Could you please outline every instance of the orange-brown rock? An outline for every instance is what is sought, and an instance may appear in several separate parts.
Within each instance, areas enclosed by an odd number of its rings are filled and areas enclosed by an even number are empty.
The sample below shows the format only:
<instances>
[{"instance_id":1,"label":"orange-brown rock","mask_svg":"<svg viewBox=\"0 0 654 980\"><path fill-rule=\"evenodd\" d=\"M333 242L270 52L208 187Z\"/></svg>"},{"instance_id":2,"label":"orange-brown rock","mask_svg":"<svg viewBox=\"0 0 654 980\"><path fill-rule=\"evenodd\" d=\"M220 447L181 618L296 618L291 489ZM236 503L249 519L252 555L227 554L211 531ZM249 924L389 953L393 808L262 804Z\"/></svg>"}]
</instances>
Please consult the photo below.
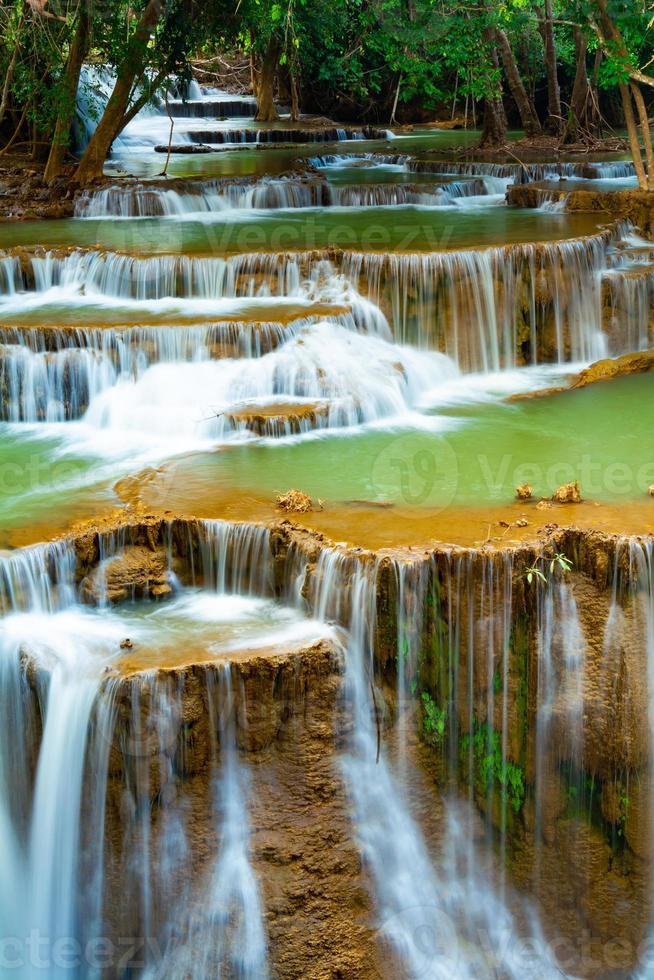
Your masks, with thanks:
<instances>
[{"instance_id":1,"label":"orange-brown rock","mask_svg":"<svg viewBox=\"0 0 654 980\"><path fill-rule=\"evenodd\" d=\"M259 436L277 437L300 433L319 427L328 415L330 406L313 403L272 403L268 405L245 405L237 409L225 413L225 419L237 428L244 428Z\"/></svg>"},{"instance_id":2,"label":"orange-brown rock","mask_svg":"<svg viewBox=\"0 0 654 980\"><path fill-rule=\"evenodd\" d=\"M306 513L314 509L314 504L312 498L301 490L293 489L277 497L276 505L278 509L290 513Z\"/></svg>"},{"instance_id":3,"label":"orange-brown rock","mask_svg":"<svg viewBox=\"0 0 654 980\"><path fill-rule=\"evenodd\" d=\"M117 603L131 597L151 596L158 598L170 594L172 590L168 580L168 563L166 554L162 549L154 550L141 546L128 546L122 553L105 561L92 570L81 583L80 590L83 601L89 604L99 604L103 601Z\"/></svg>"},{"instance_id":4,"label":"orange-brown rock","mask_svg":"<svg viewBox=\"0 0 654 980\"><path fill-rule=\"evenodd\" d=\"M562 485L555 490L552 499L554 502L562 504L575 503L580 503L582 499L580 487L578 481L574 481L570 483Z\"/></svg>"}]
</instances>

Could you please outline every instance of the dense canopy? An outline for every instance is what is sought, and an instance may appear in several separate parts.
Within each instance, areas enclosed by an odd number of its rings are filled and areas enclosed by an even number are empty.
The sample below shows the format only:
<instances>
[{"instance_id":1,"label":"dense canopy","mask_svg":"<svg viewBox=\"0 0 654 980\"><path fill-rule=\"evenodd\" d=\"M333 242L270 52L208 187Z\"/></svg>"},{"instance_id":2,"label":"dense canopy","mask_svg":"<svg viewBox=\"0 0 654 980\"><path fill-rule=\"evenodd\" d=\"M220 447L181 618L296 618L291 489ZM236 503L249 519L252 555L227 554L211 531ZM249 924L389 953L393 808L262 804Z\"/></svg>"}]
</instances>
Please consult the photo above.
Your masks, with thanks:
<instances>
[{"instance_id":1,"label":"dense canopy","mask_svg":"<svg viewBox=\"0 0 654 980\"><path fill-rule=\"evenodd\" d=\"M471 127L483 125L482 144L501 144L508 127L524 129L529 137L546 133L565 143L587 141L628 125L634 142L636 126L647 127L647 98L654 81L648 70L654 54L651 4L638 0L527 0L452 2L448 0L291 0L287 4L258 0L245 0L237 5L186 0L154 0L98 4L68 0L5 0L0 6L2 92L0 98L0 153L28 147L36 158L49 158L47 174L51 179L60 173L73 146L74 103L83 63L109 66L115 73L115 88L77 174L82 183L98 174L116 136L144 103L191 73L194 63L206 81L229 70L252 85L258 101L257 119L269 121L277 117L275 97L290 105L293 117L309 112L357 122L447 121Z\"/></svg>"}]
</instances>

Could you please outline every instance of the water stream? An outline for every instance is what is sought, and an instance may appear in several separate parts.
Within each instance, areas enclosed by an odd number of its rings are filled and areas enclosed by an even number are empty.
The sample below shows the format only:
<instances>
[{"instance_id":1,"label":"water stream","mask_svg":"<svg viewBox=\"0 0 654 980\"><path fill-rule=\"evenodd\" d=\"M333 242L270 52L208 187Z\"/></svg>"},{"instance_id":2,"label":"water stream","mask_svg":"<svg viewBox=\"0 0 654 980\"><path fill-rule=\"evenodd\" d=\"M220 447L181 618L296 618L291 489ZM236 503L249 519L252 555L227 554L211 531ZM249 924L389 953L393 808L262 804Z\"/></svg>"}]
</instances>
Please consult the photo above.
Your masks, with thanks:
<instances>
[{"instance_id":1,"label":"water stream","mask_svg":"<svg viewBox=\"0 0 654 980\"><path fill-rule=\"evenodd\" d=\"M146 107L115 141L106 184L78 195L72 219L4 224L0 234L0 617L0 929L8 977L266 978L316 974L474 980L651 975L642 945L652 930L654 611L651 540L560 531L566 515L512 502L516 485L530 483L536 498L580 478L589 507L643 508L651 474L651 382L646 375L539 399L506 400L551 385L598 358L648 350L652 342L652 247L626 221L606 225L559 207L557 184L615 189L633 178L633 166L620 158L517 165L456 158L443 132L406 134L254 124L252 100L195 84L171 92L175 144L207 144L207 156L172 155L171 180L160 178L154 147L168 141L169 117L161 102ZM107 69L86 67L78 101L78 148L85 146L113 83ZM545 207L525 211L506 206L506 188L522 181L544 182ZM294 487L314 496L313 511L284 515L275 497ZM56 541L24 547L92 516L108 521ZM455 514L475 529L472 549L441 544L458 536ZM629 942L627 963L612 974L611 942ZM553 535L545 545L513 536L518 525ZM383 543L376 553L358 546L371 525ZM586 933L602 945L598 967L584 946ZM316 928L296 949L305 913ZM277 793L296 809L269 812Z\"/></svg>"}]
</instances>

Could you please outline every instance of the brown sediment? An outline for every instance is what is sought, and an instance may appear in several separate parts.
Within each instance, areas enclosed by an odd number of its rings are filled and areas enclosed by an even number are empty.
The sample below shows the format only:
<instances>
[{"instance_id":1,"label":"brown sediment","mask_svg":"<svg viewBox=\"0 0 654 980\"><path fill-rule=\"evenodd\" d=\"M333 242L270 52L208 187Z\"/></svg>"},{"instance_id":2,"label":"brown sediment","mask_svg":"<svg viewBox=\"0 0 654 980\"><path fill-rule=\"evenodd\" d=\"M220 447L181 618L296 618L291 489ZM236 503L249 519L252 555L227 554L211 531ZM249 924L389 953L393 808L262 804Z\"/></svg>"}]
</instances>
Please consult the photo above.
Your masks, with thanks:
<instances>
[{"instance_id":1,"label":"brown sediment","mask_svg":"<svg viewBox=\"0 0 654 980\"><path fill-rule=\"evenodd\" d=\"M147 647L135 642L129 652L123 654L112 664L111 673L125 677L155 670L159 672L178 672L201 665L231 664L236 666L239 672L251 675L283 669L297 669L300 662L304 667L310 662L321 665L327 656L333 660L339 656L338 651L327 639L319 640L310 645L287 643L261 645L253 648L246 645L231 648L227 645L221 648L220 627L216 626L216 640L195 641L191 636L180 648L179 639L171 640L169 644Z\"/></svg>"},{"instance_id":2,"label":"brown sediment","mask_svg":"<svg viewBox=\"0 0 654 980\"><path fill-rule=\"evenodd\" d=\"M125 513L124 508L117 508L115 500L90 499L86 498L65 509L50 508L47 520L31 520L29 524L23 526L4 528L0 530L0 550L11 550L25 547L54 539L84 526L115 522L124 519Z\"/></svg>"},{"instance_id":3,"label":"brown sediment","mask_svg":"<svg viewBox=\"0 0 654 980\"><path fill-rule=\"evenodd\" d=\"M440 542L465 547L503 547L537 540L550 525L570 526L610 533L633 535L654 533L654 501L644 493L642 499L610 502L585 500L578 504L554 504L546 511L537 510L537 499L527 502L512 499L503 504L438 508L416 507L381 501L350 500L346 502L322 501L323 509L302 515L302 523L308 528L351 546L369 549L407 549L419 552ZM149 514L161 518L179 517L267 523L279 519L275 492L266 493L220 485L187 471L183 480L176 480L174 462L122 478L115 486L115 493L125 506L117 509L113 501L86 501L59 516L24 527L9 528L0 533L0 548L18 548L84 529L108 527Z\"/></svg>"},{"instance_id":4,"label":"brown sediment","mask_svg":"<svg viewBox=\"0 0 654 980\"><path fill-rule=\"evenodd\" d=\"M654 531L654 503L650 497L639 500L616 502L583 501L577 504L554 504L546 511L537 510L536 501L509 500L504 504L434 508L362 501L338 502L323 500L323 510L302 514L303 525L336 540L371 550L405 548L420 550L440 542L469 547L488 545L499 547L536 540L551 524L626 534L650 533ZM156 471L149 470L118 485L117 492L126 503L141 512L172 513L206 519L267 522L277 518L276 495L217 485L189 472L182 481L174 479L175 464L169 464Z\"/></svg>"}]
</instances>

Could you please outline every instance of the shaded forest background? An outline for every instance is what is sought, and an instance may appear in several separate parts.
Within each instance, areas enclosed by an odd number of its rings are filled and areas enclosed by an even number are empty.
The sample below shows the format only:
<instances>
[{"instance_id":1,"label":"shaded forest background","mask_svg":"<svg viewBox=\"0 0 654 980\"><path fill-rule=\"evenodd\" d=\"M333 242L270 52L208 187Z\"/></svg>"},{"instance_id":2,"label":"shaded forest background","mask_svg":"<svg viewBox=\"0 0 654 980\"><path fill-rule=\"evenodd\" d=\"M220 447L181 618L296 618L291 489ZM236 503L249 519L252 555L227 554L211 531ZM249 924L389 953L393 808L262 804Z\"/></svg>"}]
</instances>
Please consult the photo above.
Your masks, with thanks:
<instances>
[{"instance_id":1,"label":"shaded forest background","mask_svg":"<svg viewBox=\"0 0 654 980\"><path fill-rule=\"evenodd\" d=\"M654 176L649 115L654 78L649 73L654 56L654 7L643 0L525 0L458 2L443 0L290 0L286 3L250 0L227 4L224 0L119 0L95 3L84 0L6 0L0 3L0 155L22 151L44 166L48 181L70 173L82 185L98 177L115 138L146 103L181 91L190 78L256 95L258 120L275 121L281 103L296 120L305 112L344 121L392 125L414 122L480 128L482 146L502 146L509 128L520 128L531 140L548 139L559 145L592 145L618 130L627 129L641 187L654 190ZM113 85L109 101L97 100L97 128L79 160L75 155L75 100L84 63L111 69Z\"/></svg>"}]
</instances>

